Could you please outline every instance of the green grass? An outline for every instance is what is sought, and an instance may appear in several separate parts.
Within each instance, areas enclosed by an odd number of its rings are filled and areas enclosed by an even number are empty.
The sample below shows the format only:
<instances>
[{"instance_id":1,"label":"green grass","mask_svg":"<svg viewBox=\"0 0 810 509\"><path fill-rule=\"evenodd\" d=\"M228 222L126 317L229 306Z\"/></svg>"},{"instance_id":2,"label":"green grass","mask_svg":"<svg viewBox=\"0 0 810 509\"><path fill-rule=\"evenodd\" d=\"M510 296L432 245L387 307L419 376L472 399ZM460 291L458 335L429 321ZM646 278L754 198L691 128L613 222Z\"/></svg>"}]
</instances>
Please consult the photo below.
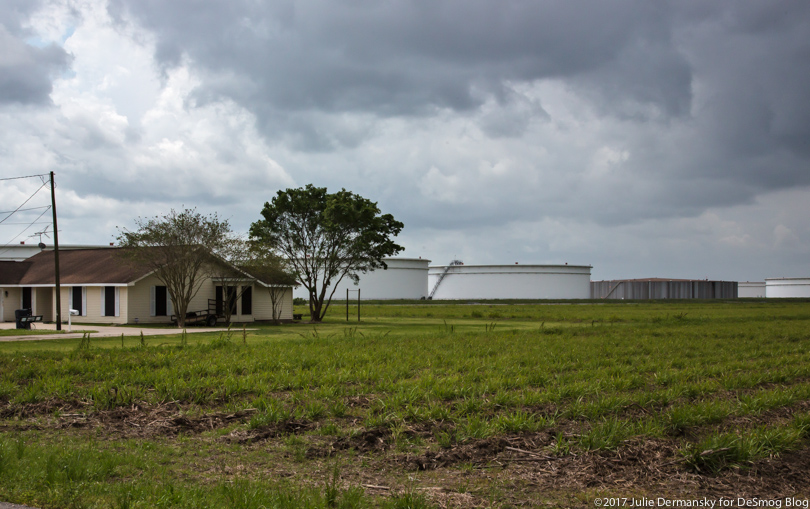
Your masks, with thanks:
<instances>
[{"instance_id":1,"label":"green grass","mask_svg":"<svg viewBox=\"0 0 810 509\"><path fill-rule=\"evenodd\" d=\"M65 331L46 330L40 329L33 329L29 330L23 329L0 329L0 337L21 336L40 335L59 334L63 334L67 332Z\"/></svg>"},{"instance_id":2,"label":"green grass","mask_svg":"<svg viewBox=\"0 0 810 509\"><path fill-rule=\"evenodd\" d=\"M460 473L450 477L413 476L406 459L508 438L540 444L535 453L562 457L619 454L649 440L668 444L675 453L665 460L702 476L748 466L760 459L808 447L810 438L810 302L772 301L679 302L661 303L492 303L465 305L430 302L362 305L362 322L345 322L345 309L334 305L323 325L255 326L257 330L145 337L99 338L0 343L0 424L7 431L0 442L0 499L48 507L368 507L422 507L434 504L430 490L438 486L456 493L472 493L483 504L500 505L513 480L508 469L476 473L491 464L470 459L439 467ZM200 431L136 434L180 421L199 423ZM565 493L526 489L524 503L558 500ZM120 426L108 420L123 414ZM363 488L385 483L387 489Z\"/></svg>"}]
</instances>

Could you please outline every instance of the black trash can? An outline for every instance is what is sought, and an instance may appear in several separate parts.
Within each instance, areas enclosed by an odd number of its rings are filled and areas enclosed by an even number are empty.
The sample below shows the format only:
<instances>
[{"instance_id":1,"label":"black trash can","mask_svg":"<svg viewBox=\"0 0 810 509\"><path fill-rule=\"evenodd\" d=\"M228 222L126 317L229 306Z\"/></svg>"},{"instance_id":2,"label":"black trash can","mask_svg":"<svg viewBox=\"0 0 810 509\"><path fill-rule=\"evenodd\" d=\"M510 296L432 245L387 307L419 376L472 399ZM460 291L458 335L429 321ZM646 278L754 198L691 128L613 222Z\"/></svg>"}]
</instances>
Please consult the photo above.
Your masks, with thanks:
<instances>
[{"instance_id":1,"label":"black trash can","mask_svg":"<svg viewBox=\"0 0 810 509\"><path fill-rule=\"evenodd\" d=\"M25 317L29 317L33 314L31 309L19 309L15 311L16 329L22 329L31 330L31 323L28 321L23 321L22 318Z\"/></svg>"}]
</instances>

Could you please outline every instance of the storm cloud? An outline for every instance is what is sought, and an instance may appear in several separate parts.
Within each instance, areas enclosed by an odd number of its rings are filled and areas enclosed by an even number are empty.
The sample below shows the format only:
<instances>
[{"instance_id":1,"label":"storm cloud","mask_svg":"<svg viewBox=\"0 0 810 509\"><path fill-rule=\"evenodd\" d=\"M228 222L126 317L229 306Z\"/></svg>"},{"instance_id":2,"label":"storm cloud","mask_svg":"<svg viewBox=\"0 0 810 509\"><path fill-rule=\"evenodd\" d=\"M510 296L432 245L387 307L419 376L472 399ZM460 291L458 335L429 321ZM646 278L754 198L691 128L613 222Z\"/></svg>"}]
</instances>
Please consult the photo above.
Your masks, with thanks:
<instances>
[{"instance_id":1,"label":"storm cloud","mask_svg":"<svg viewBox=\"0 0 810 509\"><path fill-rule=\"evenodd\" d=\"M671 276L761 279L787 267L799 273L810 250L810 229L796 216L808 196L810 168L810 3L783 1L519 1L374 2L363 0L327 1L57 0L34 3L14 1L0 16L0 128L0 157L5 167L39 171L54 169L76 204L76 241L106 240L115 224L128 224L135 212L188 205L219 211L244 230L276 189L307 184L350 189L374 200L405 223L406 254L442 260L463 256L471 262L572 262L593 264L595 277ZM104 223L87 227L81 203L106 209Z\"/></svg>"}]
</instances>

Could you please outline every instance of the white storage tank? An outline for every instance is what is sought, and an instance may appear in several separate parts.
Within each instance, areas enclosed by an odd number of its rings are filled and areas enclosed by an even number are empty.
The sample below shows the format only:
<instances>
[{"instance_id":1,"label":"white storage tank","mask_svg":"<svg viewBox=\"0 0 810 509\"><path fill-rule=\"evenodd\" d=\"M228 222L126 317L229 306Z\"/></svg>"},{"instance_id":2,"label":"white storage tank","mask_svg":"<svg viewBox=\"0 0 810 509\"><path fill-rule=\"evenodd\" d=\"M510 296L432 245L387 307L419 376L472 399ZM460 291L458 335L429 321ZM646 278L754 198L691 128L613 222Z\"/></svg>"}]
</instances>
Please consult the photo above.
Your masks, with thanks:
<instances>
[{"instance_id":1,"label":"white storage tank","mask_svg":"<svg viewBox=\"0 0 810 509\"><path fill-rule=\"evenodd\" d=\"M456 261L448 265L430 267L428 278L432 298L438 300L477 299L590 299L590 284L591 266L571 265L465 265Z\"/></svg>"},{"instance_id":2,"label":"white storage tank","mask_svg":"<svg viewBox=\"0 0 810 509\"><path fill-rule=\"evenodd\" d=\"M765 282L766 298L810 298L810 278L766 278Z\"/></svg>"},{"instance_id":3,"label":"white storage tank","mask_svg":"<svg viewBox=\"0 0 810 509\"><path fill-rule=\"evenodd\" d=\"M762 282L738 282L738 298L762 298L766 297L766 284L763 280Z\"/></svg>"},{"instance_id":4,"label":"white storage tank","mask_svg":"<svg viewBox=\"0 0 810 509\"><path fill-rule=\"evenodd\" d=\"M357 300L357 292L359 288L361 300L374 300L417 299L427 298L428 290L428 269L430 260L418 258L385 258L388 270L380 269L359 274L360 280L357 286L351 280L345 277L338 286L333 296L335 300L345 300L347 294L346 290L350 289L349 296L350 300ZM302 285L294 289L294 297L308 299L308 292ZM332 292L330 287L326 292Z\"/></svg>"}]
</instances>

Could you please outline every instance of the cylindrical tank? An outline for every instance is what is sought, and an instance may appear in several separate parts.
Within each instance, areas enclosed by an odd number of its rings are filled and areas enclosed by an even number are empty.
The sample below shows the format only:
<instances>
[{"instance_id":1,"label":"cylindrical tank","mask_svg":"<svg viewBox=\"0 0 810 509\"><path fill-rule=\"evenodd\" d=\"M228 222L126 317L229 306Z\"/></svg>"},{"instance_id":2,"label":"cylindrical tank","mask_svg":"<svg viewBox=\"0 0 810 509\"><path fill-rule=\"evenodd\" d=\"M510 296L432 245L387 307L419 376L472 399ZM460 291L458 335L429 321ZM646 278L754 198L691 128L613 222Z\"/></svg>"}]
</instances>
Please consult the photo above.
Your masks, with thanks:
<instances>
[{"instance_id":1,"label":"cylindrical tank","mask_svg":"<svg viewBox=\"0 0 810 509\"><path fill-rule=\"evenodd\" d=\"M567 265L516 265L463 265L431 266L429 270L428 281L433 300L471 299L590 299L590 282L591 266Z\"/></svg>"},{"instance_id":2,"label":"cylindrical tank","mask_svg":"<svg viewBox=\"0 0 810 509\"><path fill-rule=\"evenodd\" d=\"M766 298L810 298L810 278L766 278L765 282L766 288Z\"/></svg>"},{"instance_id":3,"label":"cylindrical tank","mask_svg":"<svg viewBox=\"0 0 810 509\"><path fill-rule=\"evenodd\" d=\"M761 298L766 297L766 283L763 281L759 282L738 282L738 298Z\"/></svg>"},{"instance_id":4,"label":"cylindrical tank","mask_svg":"<svg viewBox=\"0 0 810 509\"><path fill-rule=\"evenodd\" d=\"M344 300L347 294L346 290L350 289L349 296L350 300L357 300L357 292L359 288L361 300L421 299L426 297L428 293L428 268L430 260L424 259L402 258L388 258L384 260L388 267L387 271L382 269L359 274L360 280L358 286L345 276L335 290L333 299ZM308 299L308 292L302 285L294 289L294 297ZM327 297L331 291L331 287L327 292Z\"/></svg>"}]
</instances>

